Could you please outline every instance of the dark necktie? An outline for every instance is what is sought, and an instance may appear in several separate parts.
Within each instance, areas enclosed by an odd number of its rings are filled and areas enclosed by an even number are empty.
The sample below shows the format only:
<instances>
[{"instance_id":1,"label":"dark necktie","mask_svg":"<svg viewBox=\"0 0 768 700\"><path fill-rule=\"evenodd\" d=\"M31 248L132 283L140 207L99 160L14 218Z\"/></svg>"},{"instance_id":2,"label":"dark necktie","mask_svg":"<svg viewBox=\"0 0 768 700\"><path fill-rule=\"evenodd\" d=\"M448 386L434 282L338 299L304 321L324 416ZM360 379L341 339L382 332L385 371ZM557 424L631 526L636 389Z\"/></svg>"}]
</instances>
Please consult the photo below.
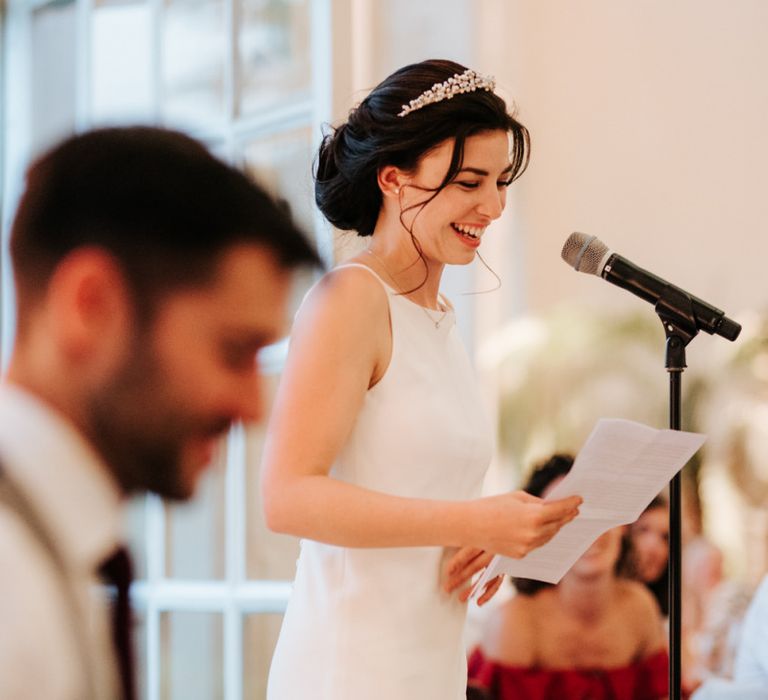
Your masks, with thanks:
<instances>
[{"instance_id":1,"label":"dark necktie","mask_svg":"<svg viewBox=\"0 0 768 700\"><path fill-rule=\"evenodd\" d=\"M127 551L124 547L120 547L101 565L100 572L105 582L114 586L115 592L112 608L112 632L115 652L117 658L121 684L124 700L135 700L134 660L132 644L132 631L129 596L129 589L132 579L132 568L130 558Z\"/></svg>"}]
</instances>

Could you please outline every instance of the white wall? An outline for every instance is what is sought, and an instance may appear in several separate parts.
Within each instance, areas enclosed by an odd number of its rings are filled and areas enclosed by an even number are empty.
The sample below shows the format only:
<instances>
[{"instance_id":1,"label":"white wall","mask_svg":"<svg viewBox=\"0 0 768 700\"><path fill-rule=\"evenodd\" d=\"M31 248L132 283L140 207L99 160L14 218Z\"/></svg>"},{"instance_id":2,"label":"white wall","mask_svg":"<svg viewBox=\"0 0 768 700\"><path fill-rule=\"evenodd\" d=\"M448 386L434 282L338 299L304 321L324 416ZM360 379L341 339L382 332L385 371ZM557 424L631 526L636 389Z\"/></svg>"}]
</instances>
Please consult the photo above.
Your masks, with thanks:
<instances>
[{"instance_id":1,"label":"white wall","mask_svg":"<svg viewBox=\"0 0 768 700\"><path fill-rule=\"evenodd\" d=\"M545 311L565 299L636 309L642 302L595 279L576 274L558 259L563 241L574 229L600 236L611 248L733 314L749 307L768 305L768 285L763 284L762 266L768 244L761 227L768 219L767 176L763 163L768 161L768 138L763 130L768 116L768 4L761 0L579 0L422 0L352 0L354 42L350 105L358 101L375 83L402 64L436 56L449 57L495 75L505 96L513 98L533 138L533 158L528 172L513 189L509 214L483 248L505 284L499 294L461 298L460 291L484 288L493 281L480 272L458 271L448 277L448 287L481 337L524 310Z\"/></svg>"},{"instance_id":2,"label":"white wall","mask_svg":"<svg viewBox=\"0 0 768 700\"><path fill-rule=\"evenodd\" d=\"M764 268L767 255L768 190L768 79L768 4L761 0L581 0L484 1L483 23L490 36L499 37L499 26L506 27L503 56L494 71L515 96L534 140L531 167L519 184L519 216L526 257L525 287L531 310L544 310L566 298L633 304L643 303L596 280L572 273L559 259L560 247L570 232L578 229L598 236L618 252L733 314L747 307L768 305Z\"/></svg>"},{"instance_id":3,"label":"white wall","mask_svg":"<svg viewBox=\"0 0 768 700\"><path fill-rule=\"evenodd\" d=\"M478 60L518 102L520 117L532 133L533 155L530 168L515 188L513 228L503 237L505 259L521 258L519 288L527 311L543 314L563 302L641 310L646 303L593 277L577 274L559 259L563 241L574 229L597 235L614 250L736 316L749 309L768 310L768 285L765 265L768 258L768 131L768 3L758 0L481 0L477 5L480 18ZM762 509L748 506L734 488L728 463L707 457L703 487L710 531L729 554L731 569L753 580L764 571L768 526ZM708 373L709 380L721 381L709 363L713 354L743 347L703 335L688 348L689 369L683 382L685 400L694 368ZM765 382L756 376L733 401L738 405L760 405ZM514 304L504 302L486 326L489 330L516 315ZM712 420L727 432L731 407L722 404ZM659 383L665 382L660 332ZM752 467L762 473L764 459L757 458Z\"/></svg>"}]
</instances>

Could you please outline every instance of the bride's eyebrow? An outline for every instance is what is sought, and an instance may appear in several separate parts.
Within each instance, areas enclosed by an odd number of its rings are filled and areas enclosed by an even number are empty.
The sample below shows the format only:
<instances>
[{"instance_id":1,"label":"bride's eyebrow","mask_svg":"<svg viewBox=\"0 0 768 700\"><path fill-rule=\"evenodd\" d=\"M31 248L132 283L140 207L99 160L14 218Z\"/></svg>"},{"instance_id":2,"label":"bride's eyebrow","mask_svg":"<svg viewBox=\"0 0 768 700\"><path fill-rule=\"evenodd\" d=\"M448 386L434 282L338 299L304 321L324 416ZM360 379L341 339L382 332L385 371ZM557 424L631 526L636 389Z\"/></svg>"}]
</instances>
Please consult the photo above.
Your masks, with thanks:
<instances>
[{"instance_id":1,"label":"bride's eyebrow","mask_svg":"<svg viewBox=\"0 0 768 700\"><path fill-rule=\"evenodd\" d=\"M469 173L474 174L480 176L488 176L491 174L489 172L483 169L471 167L464 167L459 170L457 174L465 173ZM502 176L509 173L513 170L513 165L511 164L501 172Z\"/></svg>"},{"instance_id":2,"label":"bride's eyebrow","mask_svg":"<svg viewBox=\"0 0 768 700\"><path fill-rule=\"evenodd\" d=\"M469 173L474 174L480 176L488 176L489 172L485 170L477 168L469 167L464 167L459 170L457 174L464 173Z\"/></svg>"}]
</instances>

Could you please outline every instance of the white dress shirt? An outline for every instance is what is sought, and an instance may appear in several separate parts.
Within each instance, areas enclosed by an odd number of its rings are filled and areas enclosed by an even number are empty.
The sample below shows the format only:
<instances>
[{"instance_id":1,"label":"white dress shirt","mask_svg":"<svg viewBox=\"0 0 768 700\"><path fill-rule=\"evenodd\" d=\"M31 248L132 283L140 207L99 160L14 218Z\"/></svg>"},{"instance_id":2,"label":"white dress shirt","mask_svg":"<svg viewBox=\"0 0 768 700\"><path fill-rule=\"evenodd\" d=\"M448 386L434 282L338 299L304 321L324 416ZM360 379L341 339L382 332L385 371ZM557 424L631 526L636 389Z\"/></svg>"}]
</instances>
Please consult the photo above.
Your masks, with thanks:
<instances>
[{"instance_id":1,"label":"white dress shirt","mask_svg":"<svg viewBox=\"0 0 768 700\"><path fill-rule=\"evenodd\" d=\"M17 490L22 493L52 535L76 590L77 615L93 670L92 684L98 698L118 698L115 664L106 603L95 574L101 561L117 546L121 520L120 493L103 462L73 424L36 397L10 383L0 384L0 465ZM61 578L49 554L17 514L0 501L0 697L4 700L81 700L87 693L80 653L72 627L72 602L62 590Z\"/></svg>"}]
</instances>

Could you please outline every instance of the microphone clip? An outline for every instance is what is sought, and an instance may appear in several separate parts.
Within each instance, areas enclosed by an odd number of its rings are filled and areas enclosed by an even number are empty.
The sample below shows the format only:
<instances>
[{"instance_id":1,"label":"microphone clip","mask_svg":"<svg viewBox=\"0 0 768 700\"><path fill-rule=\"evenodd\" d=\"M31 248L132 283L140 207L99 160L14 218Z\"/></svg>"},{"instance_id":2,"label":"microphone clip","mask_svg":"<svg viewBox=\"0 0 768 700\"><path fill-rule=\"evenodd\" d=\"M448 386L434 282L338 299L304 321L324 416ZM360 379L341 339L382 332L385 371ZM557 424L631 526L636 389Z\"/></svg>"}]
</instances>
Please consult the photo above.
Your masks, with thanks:
<instances>
[{"instance_id":1,"label":"microphone clip","mask_svg":"<svg viewBox=\"0 0 768 700\"><path fill-rule=\"evenodd\" d=\"M666 350L665 366L669 372L682 372L686 367L685 348L700 331L690 296L678 288L668 284L659 296L654 308L662 323L667 341Z\"/></svg>"}]
</instances>

